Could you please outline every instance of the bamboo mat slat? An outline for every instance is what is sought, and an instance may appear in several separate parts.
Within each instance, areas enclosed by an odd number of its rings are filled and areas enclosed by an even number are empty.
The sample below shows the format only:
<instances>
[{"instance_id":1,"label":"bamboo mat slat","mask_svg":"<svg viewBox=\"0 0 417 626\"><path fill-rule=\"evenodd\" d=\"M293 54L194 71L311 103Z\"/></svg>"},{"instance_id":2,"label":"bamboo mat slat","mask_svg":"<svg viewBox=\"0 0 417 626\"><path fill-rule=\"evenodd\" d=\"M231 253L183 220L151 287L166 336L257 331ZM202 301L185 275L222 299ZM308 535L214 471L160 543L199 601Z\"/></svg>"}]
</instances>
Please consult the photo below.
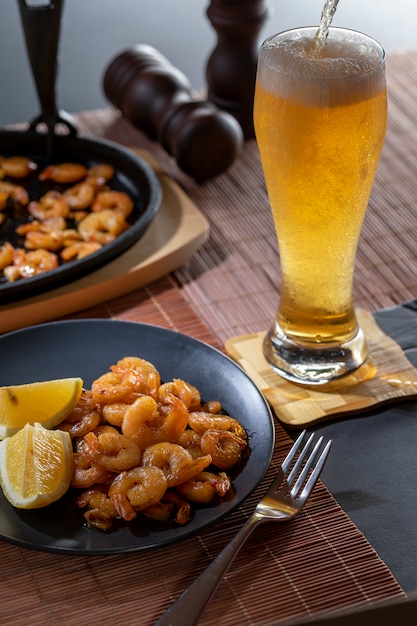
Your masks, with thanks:
<instances>
[{"instance_id":1,"label":"bamboo mat slat","mask_svg":"<svg viewBox=\"0 0 417 626\"><path fill-rule=\"evenodd\" d=\"M220 523L197 536L160 549L135 554L98 557L65 556L28 550L4 543L0 545L0 557L4 570L3 583L0 587L0 601L2 605L2 624L76 625L88 615L89 624L151 626L159 616L231 539L250 514L272 479L292 442L277 423L277 435L272 464L261 484L241 507ZM268 524L256 530L240 554L201 621L202 626L259 625L272 621L285 623L288 618L307 616L320 611L372 603L383 599L404 597L402 590L386 566L320 482L303 512L291 523L279 525ZM72 319L94 317L154 323L191 335L216 347L221 346L183 297L175 281L168 277L129 294L68 317ZM13 600L9 595L13 587Z\"/></svg>"}]
</instances>

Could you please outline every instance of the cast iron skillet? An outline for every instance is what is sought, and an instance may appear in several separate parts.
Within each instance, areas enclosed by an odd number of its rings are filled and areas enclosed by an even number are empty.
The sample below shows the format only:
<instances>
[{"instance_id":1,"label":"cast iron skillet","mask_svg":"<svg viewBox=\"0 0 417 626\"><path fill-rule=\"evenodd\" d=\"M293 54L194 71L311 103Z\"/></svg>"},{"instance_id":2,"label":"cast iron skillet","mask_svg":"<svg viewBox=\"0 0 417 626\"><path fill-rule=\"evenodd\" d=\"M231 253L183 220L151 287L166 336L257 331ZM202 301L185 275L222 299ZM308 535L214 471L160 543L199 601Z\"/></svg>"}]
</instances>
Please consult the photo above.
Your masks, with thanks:
<instances>
[{"instance_id":1,"label":"cast iron skillet","mask_svg":"<svg viewBox=\"0 0 417 626\"><path fill-rule=\"evenodd\" d=\"M28 130L20 131L0 130L0 154L4 156L16 155L29 157L39 164L38 171L49 163L68 162L78 162L90 166L103 161L114 166L116 174L111 186L115 189L127 192L133 199L134 205L130 228L112 242L87 257L61 265L54 270L29 278L10 283L0 276L0 305L39 293L69 282L98 268L124 252L140 238L158 211L161 199L161 189L157 178L147 163L129 151L112 142L78 136L75 123L68 114L57 109L55 95L59 36L63 4L64 0L51 0L48 4L30 6L26 0L18 0L27 49L42 112L29 125ZM0 228L0 244L6 240L14 241L16 225L27 219L23 216L9 214ZM47 181L40 182L36 174L24 184L33 200L40 197L51 187Z\"/></svg>"}]
</instances>

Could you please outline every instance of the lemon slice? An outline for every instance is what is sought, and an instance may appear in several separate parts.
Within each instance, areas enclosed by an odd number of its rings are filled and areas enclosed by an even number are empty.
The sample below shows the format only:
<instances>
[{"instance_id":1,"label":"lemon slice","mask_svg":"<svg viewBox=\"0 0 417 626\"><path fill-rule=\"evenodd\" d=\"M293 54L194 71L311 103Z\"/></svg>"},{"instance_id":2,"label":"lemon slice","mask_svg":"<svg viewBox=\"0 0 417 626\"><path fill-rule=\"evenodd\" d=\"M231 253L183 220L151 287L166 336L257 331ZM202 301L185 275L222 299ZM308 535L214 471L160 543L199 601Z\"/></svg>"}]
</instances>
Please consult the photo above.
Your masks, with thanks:
<instances>
[{"instance_id":1,"label":"lemon slice","mask_svg":"<svg viewBox=\"0 0 417 626\"><path fill-rule=\"evenodd\" d=\"M28 423L33 425L36 421L46 428L52 428L58 425L74 407L77 403L81 395L83 384L82 378L66 378L12 386L0 387L0 440L14 434Z\"/></svg>"},{"instance_id":2,"label":"lemon slice","mask_svg":"<svg viewBox=\"0 0 417 626\"><path fill-rule=\"evenodd\" d=\"M70 484L73 468L73 455L71 438L68 432L45 429L39 422L33 425L27 424L15 434L0 442L0 482L4 495L15 508L30 509L44 507L59 499L67 490Z\"/></svg>"}]
</instances>

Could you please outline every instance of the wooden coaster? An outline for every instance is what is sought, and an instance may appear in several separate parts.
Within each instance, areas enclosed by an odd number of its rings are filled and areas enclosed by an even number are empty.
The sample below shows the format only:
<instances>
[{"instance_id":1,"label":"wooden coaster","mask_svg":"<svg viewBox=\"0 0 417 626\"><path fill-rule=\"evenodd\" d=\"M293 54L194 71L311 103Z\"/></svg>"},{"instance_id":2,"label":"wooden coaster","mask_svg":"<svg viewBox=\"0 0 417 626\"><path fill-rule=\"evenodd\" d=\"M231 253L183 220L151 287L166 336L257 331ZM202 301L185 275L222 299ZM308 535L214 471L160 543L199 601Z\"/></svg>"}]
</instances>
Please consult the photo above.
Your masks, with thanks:
<instances>
[{"instance_id":1,"label":"wooden coaster","mask_svg":"<svg viewBox=\"0 0 417 626\"><path fill-rule=\"evenodd\" d=\"M159 180L163 194L160 208L156 216L144 234L132 247L115 259L91 273L71 282L41 294L0 306L0 332L5 332L26 326L55 319L87 308L127 293L152 282L176 269L186 262L197 249L207 240L209 233L208 221L179 186L146 151L134 150L151 164Z\"/></svg>"},{"instance_id":2,"label":"wooden coaster","mask_svg":"<svg viewBox=\"0 0 417 626\"><path fill-rule=\"evenodd\" d=\"M356 315L367 338L369 347L369 356L364 365L351 375L321 387L303 385L289 382L274 372L263 356L262 345L266 332L235 337L226 342L225 347L227 352L249 375L265 396L273 408L279 420L289 427L296 428L302 427L349 414L367 410L389 402L417 397L417 371L404 354L399 345L382 331L371 314L359 309Z\"/></svg>"}]
</instances>

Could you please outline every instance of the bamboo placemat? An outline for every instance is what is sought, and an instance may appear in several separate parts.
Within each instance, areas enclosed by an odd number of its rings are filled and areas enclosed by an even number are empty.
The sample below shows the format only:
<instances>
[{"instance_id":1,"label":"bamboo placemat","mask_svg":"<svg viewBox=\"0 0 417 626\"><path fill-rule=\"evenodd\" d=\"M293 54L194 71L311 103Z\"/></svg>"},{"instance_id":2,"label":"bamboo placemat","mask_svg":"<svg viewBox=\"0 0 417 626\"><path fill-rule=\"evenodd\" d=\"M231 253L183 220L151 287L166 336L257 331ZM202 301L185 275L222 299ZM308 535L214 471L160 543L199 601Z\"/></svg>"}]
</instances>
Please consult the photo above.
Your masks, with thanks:
<instances>
[{"instance_id":1,"label":"bamboo placemat","mask_svg":"<svg viewBox=\"0 0 417 626\"><path fill-rule=\"evenodd\" d=\"M407 358L399 345L382 331L371 314L357 309L357 317L368 342L369 354L365 363L352 374L322 387L299 385L287 381L272 371L263 354L263 343L265 332L239 336L228 340L225 345L226 351L249 375L268 400L280 421L290 428L303 428L323 421L364 411L395 401L417 398L417 370Z\"/></svg>"},{"instance_id":2,"label":"bamboo placemat","mask_svg":"<svg viewBox=\"0 0 417 626\"><path fill-rule=\"evenodd\" d=\"M222 522L197 536L160 549L134 554L104 557L67 556L37 552L4 543L0 545L3 579L0 588L1 622L10 626L29 623L33 626L76 625L88 619L89 624L151 626L160 615L234 535L251 512L275 474L292 441L277 423L276 445L271 466L261 484L242 506ZM310 615L316 612L375 602L383 599L404 597L403 592L386 566L320 482L304 510L294 521L284 525L267 524L255 532L240 554L201 621L202 626L257 625ZM129 294L71 316L71 319L88 317L109 318L158 324L188 334L219 348L219 343L184 299L175 281L168 277Z\"/></svg>"},{"instance_id":3,"label":"bamboo placemat","mask_svg":"<svg viewBox=\"0 0 417 626\"><path fill-rule=\"evenodd\" d=\"M246 143L240 157L227 172L199 187L181 174L160 147L146 140L140 132L111 109L80 115L81 131L101 135L128 145L143 145L151 149L187 190L190 197L211 222L211 235L207 243L176 274L186 298L222 342L237 335L254 333L268 329L276 313L280 283L277 244L255 140ZM387 56L387 73L389 93L389 126L358 249L354 287L356 306L372 311L393 306L417 298L417 181L416 177L417 145L417 50Z\"/></svg>"}]
</instances>

